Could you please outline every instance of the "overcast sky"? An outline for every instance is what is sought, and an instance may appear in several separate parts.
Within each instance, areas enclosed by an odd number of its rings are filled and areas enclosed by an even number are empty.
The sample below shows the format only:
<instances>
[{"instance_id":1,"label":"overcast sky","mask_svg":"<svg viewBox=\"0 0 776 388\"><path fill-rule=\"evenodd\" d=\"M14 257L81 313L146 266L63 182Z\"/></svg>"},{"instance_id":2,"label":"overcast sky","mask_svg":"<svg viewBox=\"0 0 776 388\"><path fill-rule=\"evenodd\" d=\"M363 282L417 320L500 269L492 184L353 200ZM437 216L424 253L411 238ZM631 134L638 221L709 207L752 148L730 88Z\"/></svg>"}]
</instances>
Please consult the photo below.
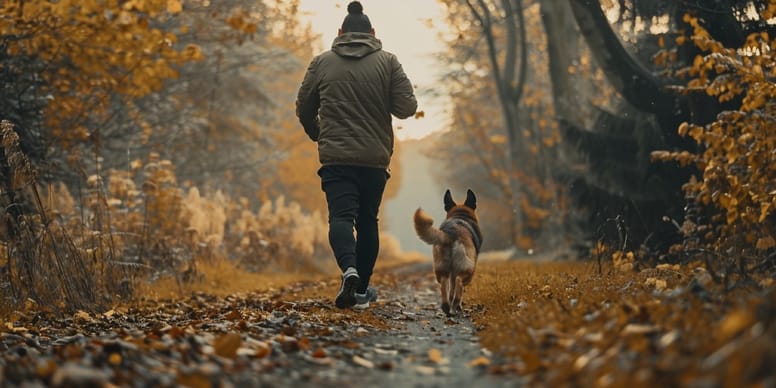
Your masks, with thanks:
<instances>
[{"instance_id":1,"label":"overcast sky","mask_svg":"<svg viewBox=\"0 0 776 388\"><path fill-rule=\"evenodd\" d=\"M419 103L419 110L424 111L425 117L421 119L394 120L394 125L398 139L418 138L422 137L434 131L443 130L448 122L444 100L434 98L423 91L438 86L439 70L432 55L443 47L439 37L439 32L444 30L442 6L435 0L362 0L364 12L369 18L376 31L376 36L382 41L384 49L397 55L411 81L417 86L416 93ZM322 39L320 47L321 51L329 49L347 12L346 8L350 0L301 0L300 8L315 32L321 34Z\"/></svg>"}]
</instances>

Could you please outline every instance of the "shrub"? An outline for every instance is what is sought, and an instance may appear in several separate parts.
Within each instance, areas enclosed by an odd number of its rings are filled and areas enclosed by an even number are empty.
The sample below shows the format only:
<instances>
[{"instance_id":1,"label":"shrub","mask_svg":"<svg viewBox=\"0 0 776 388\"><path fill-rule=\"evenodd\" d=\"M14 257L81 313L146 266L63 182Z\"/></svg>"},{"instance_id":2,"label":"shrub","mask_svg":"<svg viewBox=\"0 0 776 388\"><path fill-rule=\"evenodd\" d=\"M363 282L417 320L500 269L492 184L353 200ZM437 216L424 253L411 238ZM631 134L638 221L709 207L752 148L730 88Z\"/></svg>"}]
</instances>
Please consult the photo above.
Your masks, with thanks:
<instances>
[{"instance_id":1,"label":"shrub","mask_svg":"<svg viewBox=\"0 0 776 388\"><path fill-rule=\"evenodd\" d=\"M712 39L695 18L686 15L685 19L694 29L693 41L703 54L696 57L692 66L678 73L692 78L682 90L689 95L700 93L717 98L720 103L733 104L739 108L723 111L708 125L682 124L677 131L683 136L691 136L700 146L698 153L661 151L653 153L653 159L676 161L683 165L696 165L701 177L694 177L683 187L690 203L688 216L680 228L687 238L684 253L696 251L713 252L718 257L735 258L741 272L747 272L753 258L766 258L759 263L773 262L773 249L776 244L776 219L773 212L776 207L776 81L776 41L763 32L750 35L742 48L727 48Z\"/></svg>"}]
</instances>

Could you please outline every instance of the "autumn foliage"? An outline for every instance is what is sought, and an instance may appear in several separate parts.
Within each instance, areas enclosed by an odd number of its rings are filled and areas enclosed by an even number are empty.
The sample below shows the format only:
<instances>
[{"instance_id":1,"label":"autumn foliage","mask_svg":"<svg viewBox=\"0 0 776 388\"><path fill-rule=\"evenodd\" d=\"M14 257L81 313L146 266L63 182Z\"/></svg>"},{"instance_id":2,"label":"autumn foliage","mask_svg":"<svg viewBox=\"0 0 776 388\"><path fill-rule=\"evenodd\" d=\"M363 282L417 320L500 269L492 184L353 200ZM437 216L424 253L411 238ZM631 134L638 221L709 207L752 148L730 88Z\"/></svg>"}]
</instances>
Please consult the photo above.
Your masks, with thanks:
<instances>
[{"instance_id":1,"label":"autumn foliage","mask_svg":"<svg viewBox=\"0 0 776 388\"><path fill-rule=\"evenodd\" d=\"M251 211L245 199L234 200L221 193L208 197L201 196L197 188L184 189L177 183L173 164L154 155L146 162L136 161L130 171L111 171L107 183L96 175L90 176L84 189L76 197L62 184L40 188L36 179L37 172L19 149L18 136L8 121L3 123L3 151L11 171L8 183L11 209L28 202L33 208L15 210L6 217L3 232L9 248L0 254L0 261L5 269L1 279L11 291L2 305L14 306L21 302L51 309L99 309L112 302L133 297L137 287L149 280L172 277L180 286L204 280L204 274L198 266L217 267L217 263L228 261L245 271L295 271L304 266L308 271L326 268L328 249L326 224L319 213L306 214L296 202L286 203L282 197L273 202L268 201L256 212Z\"/></svg>"},{"instance_id":2,"label":"autumn foliage","mask_svg":"<svg viewBox=\"0 0 776 388\"><path fill-rule=\"evenodd\" d=\"M220 2L164 0L104 1L39 1L4 1L0 7L0 81L4 91L0 97L3 125L3 150L0 165L5 216L0 235L5 248L0 256L0 286L9 291L0 303L3 309L32 304L50 309L95 309L117 300L132 299L146 282L172 278L178 287L203 281L207 269L228 267L245 271L313 271L326 267L321 258L329 255L322 203L314 168L317 158L289 134L303 135L290 109L300 76L312 53L313 33L299 25L297 2L228 0ZM310 164L309 175L282 166Z\"/></svg>"},{"instance_id":3,"label":"autumn foliage","mask_svg":"<svg viewBox=\"0 0 776 388\"><path fill-rule=\"evenodd\" d=\"M684 189L690 203L688 217L680 228L687 238L686 247L689 253L705 248L719 255L737 259L740 270L747 270L744 258L758 258L773 257L771 253L776 245L776 220L773 213L776 208L776 159L773 152L776 141L776 39L763 32L749 35L743 47L727 48L711 38L695 17L686 16L685 20L693 29L692 42L701 52L690 67L679 70L678 75L690 78L688 84L681 91L691 97L699 95L713 97L727 108L706 124L683 123L678 130L680 135L692 138L700 146L698 152L654 152L652 158L660 160L674 160L681 164L697 167L698 175L685 184ZM765 20L774 15L763 14Z\"/></svg>"},{"instance_id":4,"label":"autumn foliage","mask_svg":"<svg viewBox=\"0 0 776 388\"><path fill-rule=\"evenodd\" d=\"M106 122L112 97L131 99L144 96L161 89L166 79L177 77L178 72L175 67L187 61L201 59L203 55L195 44L179 49L175 44L178 38L173 33L154 27L162 18L182 12L182 1L152 1L107 2L87 1L6 1L0 8L0 34L4 35L5 51L11 56L31 58L37 67L43 93L49 94L49 101L45 107L46 124L56 138L67 143L86 141L95 129L84 126L84 118L89 117Z\"/></svg>"}]
</instances>

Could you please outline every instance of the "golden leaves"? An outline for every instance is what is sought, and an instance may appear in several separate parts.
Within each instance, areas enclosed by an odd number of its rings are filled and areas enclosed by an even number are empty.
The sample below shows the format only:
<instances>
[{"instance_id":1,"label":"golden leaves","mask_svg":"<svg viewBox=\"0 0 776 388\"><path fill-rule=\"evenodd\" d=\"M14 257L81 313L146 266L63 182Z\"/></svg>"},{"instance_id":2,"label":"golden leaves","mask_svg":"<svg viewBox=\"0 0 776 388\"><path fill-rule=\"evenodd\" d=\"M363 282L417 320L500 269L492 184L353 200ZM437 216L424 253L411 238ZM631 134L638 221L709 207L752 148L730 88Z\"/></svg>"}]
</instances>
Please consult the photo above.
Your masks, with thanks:
<instances>
[{"instance_id":1,"label":"golden leaves","mask_svg":"<svg viewBox=\"0 0 776 388\"><path fill-rule=\"evenodd\" d=\"M230 15L226 20L226 22L229 26L238 31L247 34L252 34L256 32L258 27L256 23L252 21L250 17L240 12Z\"/></svg>"},{"instance_id":2,"label":"golden leaves","mask_svg":"<svg viewBox=\"0 0 776 388\"><path fill-rule=\"evenodd\" d=\"M756 249L761 251L765 251L773 248L776 247L776 241L773 237L769 236L766 237L758 239L757 243L756 244Z\"/></svg>"},{"instance_id":3,"label":"golden leaves","mask_svg":"<svg viewBox=\"0 0 776 388\"><path fill-rule=\"evenodd\" d=\"M490 138L490 143L498 145L502 145L507 143L507 137L504 135L492 135Z\"/></svg>"},{"instance_id":4,"label":"golden leaves","mask_svg":"<svg viewBox=\"0 0 776 388\"><path fill-rule=\"evenodd\" d=\"M722 103L740 101L740 107L720 112L714 121L702 126L684 122L678 128L678 135L690 137L701 146L697 153L685 151L680 152L656 151L651 154L652 161L674 161L683 166L696 165L702 174L699 180L694 179L684 185L685 192L699 204L714 206L719 214L714 219L718 227L703 226L698 230L704 230L704 237L715 251L725 251L735 244L743 244L738 248L753 253L773 248L771 244L776 232L768 220L776 206L773 183L776 179L776 161L772 152L776 144L776 84L770 74L776 59L776 51L767 48L776 45L776 41L766 34L756 33L750 34L741 48L730 49L713 40L694 16L686 15L683 20L693 28L691 39L703 53L695 57L691 65L677 73L681 76L688 75L692 77L682 91L687 94L700 93L714 97Z\"/></svg>"},{"instance_id":5,"label":"golden leaves","mask_svg":"<svg viewBox=\"0 0 776 388\"><path fill-rule=\"evenodd\" d=\"M201 49L198 45L192 44L188 44L184 49L182 53L182 57L186 60L193 61L198 61L204 59L204 55L202 53Z\"/></svg>"},{"instance_id":6,"label":"golden leaves","mask_svg":"<svg viewBox=\"0 0 776 388\"><path fill-rule=\"evenodd\" d=\"M40 75L51 89L41 91L52 95L45 109L47 125L68 145L86 138L71 130L86 117L100 115L108 109L110 95L142 97L161 88L164 80L178 76L172 65L203 58L200 50L188 48L184 53L178 52L172 45L177 38L152 26L152 22L162 23L165 13L176 13L182 11L182 2L178 0L132 0L121 3L90 0L86 1L31 1L23 2L24 11L20 12L20 1L9 1L0 6L1 13L15 12L18 18L0 18L0 30L3 34L23 37L9 46L10 55L37 57L48 64Z\"/></svg>"},{"instance_id":7,"label":"golden leaves","mask_svg":"<svg viewBox=\"0 0 776 388\"><path fill-rule=\"evenodd\" d=\"M183 5L181 0L168 0L167 3L167 12L174 14L180 13L183 9Z\"/></svg>"}]
</instances>

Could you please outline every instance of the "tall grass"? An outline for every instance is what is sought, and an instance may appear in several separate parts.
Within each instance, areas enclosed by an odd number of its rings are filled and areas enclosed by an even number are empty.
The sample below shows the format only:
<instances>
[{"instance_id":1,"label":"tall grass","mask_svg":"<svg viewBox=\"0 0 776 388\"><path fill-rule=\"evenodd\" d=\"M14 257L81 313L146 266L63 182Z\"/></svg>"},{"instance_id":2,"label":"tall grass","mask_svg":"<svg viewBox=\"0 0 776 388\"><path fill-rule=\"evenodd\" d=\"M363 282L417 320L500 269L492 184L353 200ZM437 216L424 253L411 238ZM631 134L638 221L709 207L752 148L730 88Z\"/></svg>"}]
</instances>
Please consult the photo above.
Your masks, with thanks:
<instances>
[{"instance_id":1,"label":"tall grass","mask_svg":"<svg viewBox=\"0 0 776 388\"><path fill-rule=\"evenodd\" d=\"M124 170L112 170L86 177L84 185L75 191L60 183L39 187L35 170L19 146L19 138L10 122L2 121L1 200L5 211L0 233L0 239L5 249L0 252L0 287L3 291L0 307L6 311L26 306L59 311L96 310L118 301L132 299L139 289L147 291L149 282L173 281L179 289L205 281L205 272L223 270L264 272L319 271L331 262L325 217L317 213L308 214L297 204L278 197L253 211L247 198L232 199L220 192L204 195L195 187L185 189L178 183L172 163L153 154L145 161L135 160Z\"/></svg>"}]
</instances>

